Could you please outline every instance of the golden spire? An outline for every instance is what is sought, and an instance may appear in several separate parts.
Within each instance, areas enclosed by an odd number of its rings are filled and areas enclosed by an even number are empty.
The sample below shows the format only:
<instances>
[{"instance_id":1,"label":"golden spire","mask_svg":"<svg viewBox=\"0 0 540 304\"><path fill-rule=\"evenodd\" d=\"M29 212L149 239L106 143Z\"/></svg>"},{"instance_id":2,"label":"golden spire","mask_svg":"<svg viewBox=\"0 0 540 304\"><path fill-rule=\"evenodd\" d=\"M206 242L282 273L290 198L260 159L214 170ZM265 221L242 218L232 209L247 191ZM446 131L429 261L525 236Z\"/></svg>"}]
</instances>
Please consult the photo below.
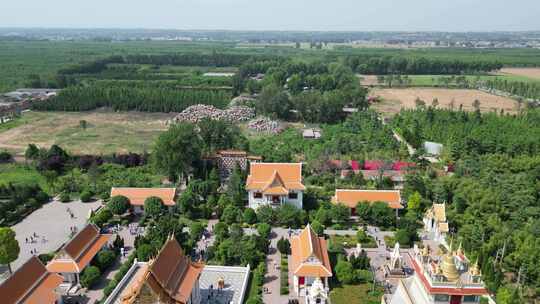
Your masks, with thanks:
<instances>
[{"instance_id":1,"label":"golden spire","mask_svg":"<svg viewBox=\"0 0 540 304\"><path fill-rule=\"evenodd\" d=\"M423 247L422 251L422 255L424 256L428 256L429 254L429 246L427 244Z\"/></svg>"},{"instance_id":2,"label":"golden spire","mask_svg":"<svg viewBox=\"0 0 540 304\"><path fill-rule=\"evenodd\" d=\"M441 267L442 269L443 274L449 282L454 282L458 280L460 276L456 266L455 261L453 255L449 252L448 254L444 256Z\"/></svg>"},{"instance_id":3,"label":"golden spire","mask_svg":"<svg viewBox=\"0 0 540 304\"><path fill-rule=\"evenodd\" d=\"M478 258L477 258L475 263L474 264L470 269L469 271L472 276L480 276L480 270L478 264Z\"/></svg>"},{"instance_id":4,"label":"golden spire","mask_svg":"<svg viewBox=\"0 0 540 304\"><path fill-rule=\"evenodd\" d=\"M459 246L457 250L457 254L459 255L462 255L463 257L464 253L462 248L462 244L460 241Z\"/></svg>"}]
</instances>

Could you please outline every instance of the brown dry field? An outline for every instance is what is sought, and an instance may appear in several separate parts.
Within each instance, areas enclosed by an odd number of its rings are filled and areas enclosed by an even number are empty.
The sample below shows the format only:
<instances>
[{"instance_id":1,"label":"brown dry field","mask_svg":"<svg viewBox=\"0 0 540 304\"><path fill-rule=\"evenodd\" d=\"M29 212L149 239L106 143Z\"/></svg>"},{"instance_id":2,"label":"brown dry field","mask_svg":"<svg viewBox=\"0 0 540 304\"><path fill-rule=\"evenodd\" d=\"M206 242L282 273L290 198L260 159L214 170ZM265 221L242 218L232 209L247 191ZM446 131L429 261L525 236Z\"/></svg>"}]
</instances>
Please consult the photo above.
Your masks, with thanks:
<instances>
[{"instance_id":1,"label":"brown dry field","mask_svg":"<svg viewBox=\"0 0 540 304\"><path fill-rule=\"evenodd\" d=\"M540 68L502 68L499 73L501 74L512 75L523 76L536 79L540 79Z\"/></svg>"},{"instance_id":2,"label":"brown dry field","mask_svg":"<svg viewBox=\"0 0 540 304\"><path fill-rule=\"evenodd\" d=\"M377 77L377 75L364 75L358 74L357 77L359 78L360 84L360 85L365 86L369 86L378 85L379 83Z\"/></svg>"},{"instance_id":3,"label":"brown dry field","mask_svg":"<svg viewBox=\"0 0 540 304\"><path fill-rule=\"evenodd\" d=\"M157 136L167 129L166 121L174 116L174 114L130 112L94 111L86 112L38 112L33 111L24 113L18 125L6 130L0 130L0 150L5 149L22 156L28 144L33 143L41 147L48 147L53 144L57 144L74 154L105 154L150 151ZM87 129L82 129L80 125L81 120L87 121Z\"/></svg>"},{"instance_id":4,"label":"brown dry field","mask_svg":"<svg viewBox=\"0 0 540 304\"><path fill-rule=\"evenodd\" d=\"M482 112L499 111L502 109L506 112L512 113L516 111L517 102L509 98L501 97L483 92L478 90L464 89L447 89L425 88L408 88L404 89L374 89L370 91L370 96L379 96L383 100L372 107L381 113L392 114L398 113L403 108L412 109L416 107L415 100L419 98L425 101L427 105L430 105L433 99L437 98L439 103L438 108L450 108L450 104L454 99L454 108L458 109L461 104L464 110L469 111L474 110L473 103L476 98L480 101L480 109Z\"/></svg>"}]
</instances>

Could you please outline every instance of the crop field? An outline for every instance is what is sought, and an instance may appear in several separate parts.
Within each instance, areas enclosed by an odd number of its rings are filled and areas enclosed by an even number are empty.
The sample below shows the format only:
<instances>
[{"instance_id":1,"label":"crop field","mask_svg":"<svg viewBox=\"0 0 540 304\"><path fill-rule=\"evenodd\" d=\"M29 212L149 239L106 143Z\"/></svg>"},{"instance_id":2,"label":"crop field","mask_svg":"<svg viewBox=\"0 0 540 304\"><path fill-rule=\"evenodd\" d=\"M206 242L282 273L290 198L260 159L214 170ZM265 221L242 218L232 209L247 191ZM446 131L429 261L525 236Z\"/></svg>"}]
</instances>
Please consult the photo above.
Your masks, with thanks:
<instances>
[{"instance_id":1,"label":"crop field","mask_svg":"<svg viewBox=\"0 0 540 304\"><path fill-rule=\"evenodd\" d=\"M89 112L30 112L24 113L21 119L24 122L12 125L11 128L0 129L0 149L5 149L22 156L28 144L33 143L41 147L47 147L53 144L58 144L72 153L81 154L105 154L150 151L154 141L161 132L167 129L166 122L175 114L127 112L120 113L101 111L93 111ZM86 129L81 126L82 120L86 121Z\"/></svg>"},{"instance_id":2,"label":"crop field","mask_svg":"<svg viewBox=\"0 0 540 304\"><path fill-rule=\"evenodd\" d=\"M500 74L507 75L519 76L533 79L540 80L540 68L504 68L500 70Z\"/></svg>"},{"instance_id":3,"label":"crop field","mask_svg":"<svg viewBox=\"0 0 540 304\"><path fill-rule=\"evenodd\" d=\"M417 88L406 88L402 89L372 89L369 96L378 96L383 100L373 106L377 111L387 114L393 114L397 113L403 108L411 109L416 107L416 99L419 98L424 101L429 106L435 98L438 99L438 107L443 108L451 108L453 102L455 110L461 106L463 110L470 111L474 110L473 103L476 99L480 101L480 110L483 112L498 111L503 110L511 113L516 111L517 102L512 99L489 94L478 90L464 89Z\"/></svg>"}]
</instances>

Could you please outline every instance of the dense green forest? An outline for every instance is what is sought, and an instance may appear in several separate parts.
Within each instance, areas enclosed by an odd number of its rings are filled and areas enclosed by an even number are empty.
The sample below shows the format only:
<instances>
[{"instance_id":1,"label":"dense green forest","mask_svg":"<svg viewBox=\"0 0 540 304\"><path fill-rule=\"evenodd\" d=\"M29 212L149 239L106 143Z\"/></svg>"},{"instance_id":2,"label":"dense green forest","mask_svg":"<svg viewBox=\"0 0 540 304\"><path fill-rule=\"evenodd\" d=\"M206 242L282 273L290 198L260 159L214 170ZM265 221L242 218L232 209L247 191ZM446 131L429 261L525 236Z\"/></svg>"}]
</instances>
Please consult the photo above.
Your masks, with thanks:
<instances>
[{"instance_id":1,"label":"dense green forest","mask_svg":"<svg viewBox=\"0 0 540 304\"><path fill-rule=\"evenodd\" d=\"M519 156L513 158L507 155L495 154L482 155L469 155L456 162L455 175L432 180L427 176L422 177L414 176L410 177L407 186L409 191L418 191L429 200L448 203L447 216L454 232L453 243L461 243L469 258L474 261L478 258L482 269L483 279L490 290L497 294L497 303L533 303L538 297L540 286L540 241L539 219L540 214L539 179L540 158L536 156ZM511 302L507 302L505 295L510 295Z\"/></svg>"},{"instance_id":2,"label":"dense green forest","mask_svg":"<svg viewBox=\"0 0 540 304\"><path fill-rule=\"evenodd\" d=\"M306 161L310 167L316 171L325 166L327 161L331 159L356 159L360 160L371 158L393 158L398 157L399 145L392 136L390 128L382 124L374 111L354 113L342 123L323 126L322 131L323 135L320 141L307 141L302 139L302 135L296 130L291 128L276 136L256 138L250 142L250 151L255 154L263 156L265 160L273 162L285 162L296 161L300 159Z\"/></svg>"},{"instance_id":3,"label":"dense green forest","mask_svg":"<svg viewBox=\"0 0 540 304\"><path fill-rule=\"evenodd\" d=\"M36 103L32 106L37 110L60 111L82 111L91 110L102 107L109 107L121 111L133 110L153 112L180 112L190 105L201 103L213 105L219 107L224 107L229 101L231 96L228 90L184 88L175 83L127 81L98 81L89 86L72 86L65 89L56 97L40 103Z\"/></svg>"},{"instance_id":4,"label":"dense green forest","mask_svg":"<svg viewBox=\"0 0 540 304\"><path fill-rule=\"evenodd\" d=\"M512 156L527 155L534 156L540 151L540 110L530 110L518 115L491 113L483 114L476 112L470 113L463 111L456 111L428 108L427 109L411 110L403 110L392 120L392 124L414 147L420 147L425 140L443 143L445 156L451 160L456 160L468 155L480 155L494 153L503 153Z\"/></svg>"}]
</instances>

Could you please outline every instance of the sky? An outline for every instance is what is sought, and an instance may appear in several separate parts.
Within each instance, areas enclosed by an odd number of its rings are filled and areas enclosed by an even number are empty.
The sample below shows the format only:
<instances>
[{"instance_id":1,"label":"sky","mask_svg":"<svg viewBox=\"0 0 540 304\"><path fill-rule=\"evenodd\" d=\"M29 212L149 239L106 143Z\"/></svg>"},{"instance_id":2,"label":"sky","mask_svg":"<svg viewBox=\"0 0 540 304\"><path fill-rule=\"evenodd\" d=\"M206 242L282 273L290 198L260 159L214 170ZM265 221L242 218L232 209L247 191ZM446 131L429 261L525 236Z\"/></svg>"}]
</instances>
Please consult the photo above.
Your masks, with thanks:
<instances>
[{"instance_id":1,"label":"sky","mask_svg":"<svg viewBox=\"0 0 540 304\"><path fill-rule=\"evenodd\" d=\"M140 28L175 29L281 30L324 31L507 31L540 30L540 0L344 0L0 0L0 27L50 27L73 28Z\"/></svg>"}]
</instances>

